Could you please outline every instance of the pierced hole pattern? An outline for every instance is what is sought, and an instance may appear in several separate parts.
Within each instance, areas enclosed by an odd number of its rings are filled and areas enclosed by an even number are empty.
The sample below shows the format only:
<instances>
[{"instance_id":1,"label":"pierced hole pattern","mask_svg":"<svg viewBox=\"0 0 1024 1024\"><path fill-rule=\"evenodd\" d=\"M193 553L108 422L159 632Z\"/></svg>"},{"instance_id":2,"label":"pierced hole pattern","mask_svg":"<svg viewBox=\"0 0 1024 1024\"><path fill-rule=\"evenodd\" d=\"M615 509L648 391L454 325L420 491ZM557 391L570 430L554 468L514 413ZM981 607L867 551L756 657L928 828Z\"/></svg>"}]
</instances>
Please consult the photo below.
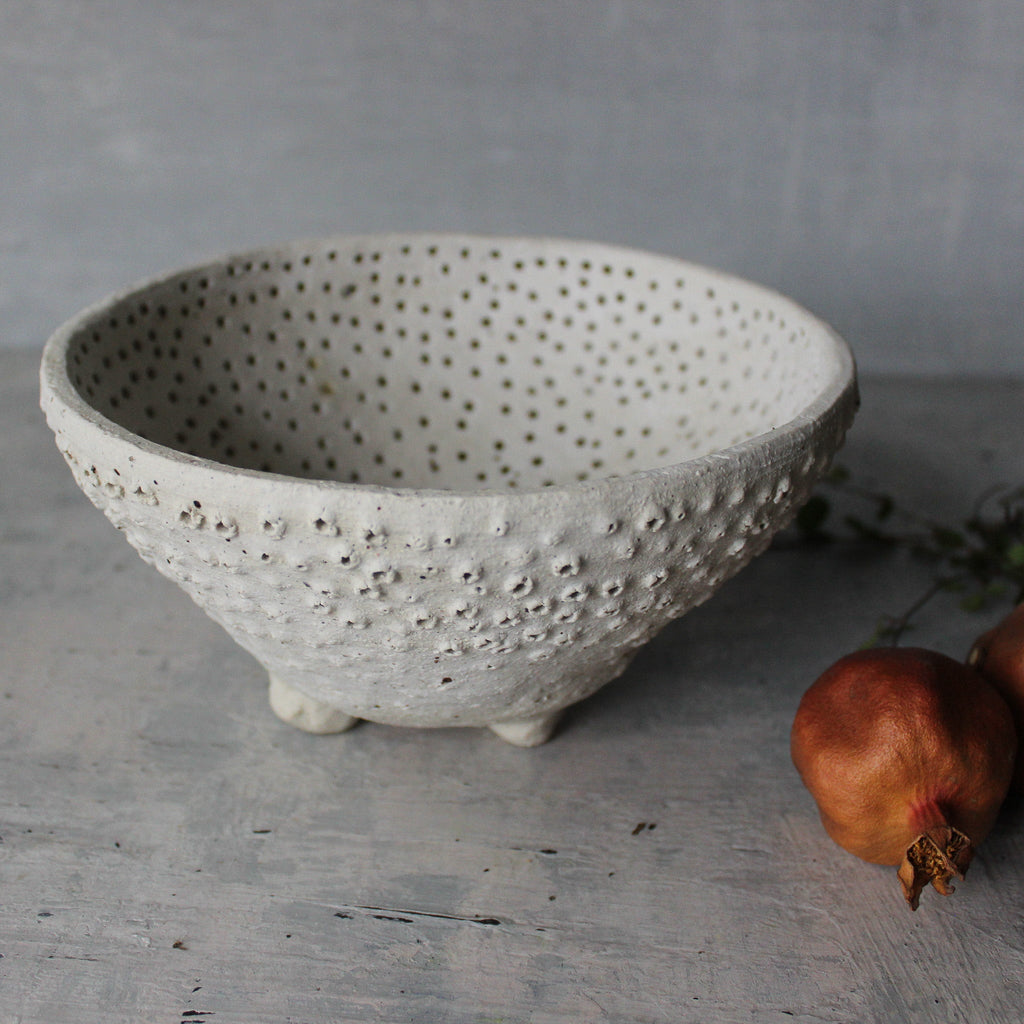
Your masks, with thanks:
<instances>
[{"instance_id":1,"label":"pierced hole pattern","mask_svg":"<svg viewBox=\"0 0 1024 1024\"><path fill-rule=\"evenodd\" d=\"M69 372L77 391L102 414L150 441L233 466L305 477L402 487L509 489L542 487L667 465L720 449L785 423L812 399L831 370L805 314L764 291L667 258L590 245L505 239L412 236L408 238L348 239L253 254L178 275L134 294L81 330L69 348Z\"/></svg>"}]
</instances>

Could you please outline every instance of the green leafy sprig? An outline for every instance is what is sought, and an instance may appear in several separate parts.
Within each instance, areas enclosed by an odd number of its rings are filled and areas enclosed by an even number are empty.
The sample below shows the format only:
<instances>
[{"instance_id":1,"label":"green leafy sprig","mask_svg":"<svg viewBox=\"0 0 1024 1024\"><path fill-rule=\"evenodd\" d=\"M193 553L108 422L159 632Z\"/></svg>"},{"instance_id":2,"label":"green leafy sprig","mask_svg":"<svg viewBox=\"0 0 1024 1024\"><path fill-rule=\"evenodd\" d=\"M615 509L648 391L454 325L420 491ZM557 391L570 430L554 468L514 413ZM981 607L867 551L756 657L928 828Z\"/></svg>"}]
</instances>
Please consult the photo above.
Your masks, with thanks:
<instances>
[{"instance_id":1,"label":"green leafy sprig","mask_svg":"<svg viewBox=\"0 0 1024 1024\"><path fill-rule=\"evenodd\" d=\"M881 547L905 550L929 563L933 569L933 582L903 613L883 618L866 646L898 643L904 632L911 627L914 616L941 592L959 593L961 607L968 612L983 611L1003 602L1024 603L1024 485L993 487L982 494L962 524L948 524L901 507L891 495L854 484L847 469L836 466L825 480L825 487L845 493L867 507L866 515L843 515L839 520L842 533L835 533L833 502L822 493L815 493L799 513L795 524L802 539L817 542L834 542L844 538Z\"/></svg>"}]
</instances>

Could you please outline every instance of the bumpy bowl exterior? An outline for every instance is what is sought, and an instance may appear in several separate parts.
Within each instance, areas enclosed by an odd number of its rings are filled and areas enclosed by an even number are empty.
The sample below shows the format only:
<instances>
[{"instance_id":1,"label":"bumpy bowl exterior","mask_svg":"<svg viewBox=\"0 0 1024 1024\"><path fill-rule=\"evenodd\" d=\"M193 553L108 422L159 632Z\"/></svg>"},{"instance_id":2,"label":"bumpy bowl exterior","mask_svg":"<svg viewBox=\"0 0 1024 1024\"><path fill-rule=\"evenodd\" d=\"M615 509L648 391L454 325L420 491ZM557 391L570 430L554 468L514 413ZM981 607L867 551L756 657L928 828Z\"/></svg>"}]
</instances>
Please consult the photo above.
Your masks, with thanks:
<instances>
[{"instance_id":1,"label":"bumpy bowl exterior","mask_svg":"<svg viewBox=\"0 0 1024 1024\"><path fill-rule=\"evenodd\" d=\"M846 434L857 405L854 365L846 347L829 329L779 296L720 275L713 278L722 293L756 294L761 307L773 304L795 320L823 367L786 420L725 447L650 469L515 490L397 486L315 479L233 465L152 440L118 422L115 411L86 396L70 370L70 354L79 340L133 304L134 289L84 312L49 339L42 366L42 407L78 484L150 564L173 580L267 668L276 688L276 710L313 731L337 731L357 719L412 726L491 725L515 742L540 742L555 714L621 674L637 650L673 619L699 604L764 548L804 502ZM689 265L659 257L670 274ZM567 243L539 242L534 245L564 251ZM593 246L594 260L616 250ZM144 371L146 354L128 353Z\"/></svg>"}]
</instances>

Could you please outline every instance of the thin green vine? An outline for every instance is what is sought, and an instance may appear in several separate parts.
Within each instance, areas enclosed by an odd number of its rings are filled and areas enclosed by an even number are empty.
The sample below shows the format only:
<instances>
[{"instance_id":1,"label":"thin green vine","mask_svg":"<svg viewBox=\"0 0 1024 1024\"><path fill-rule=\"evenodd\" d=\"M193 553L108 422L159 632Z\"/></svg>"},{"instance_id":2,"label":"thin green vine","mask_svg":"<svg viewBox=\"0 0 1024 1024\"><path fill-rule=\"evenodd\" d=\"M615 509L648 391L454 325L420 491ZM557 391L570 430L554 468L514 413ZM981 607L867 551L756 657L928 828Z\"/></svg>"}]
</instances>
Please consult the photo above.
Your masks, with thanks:
<instances>
[{"instance_id":1,"label":"thin green vine","mask_svg":"<svg viewBox=\"0 0 1024 1024\"><path fill-rule=\"evenodd\" d=\"M824 482L824 487L851 497L867 508L864 516L846 514L837 519L831 498L816 492L801 510L796 521L797 532L806 541L833 543L845 539L891 549L903 549L932 565L933 581L902 613L883 617L865 647L898 643L920 611L941 592L960 593L960 605L967 612L978 612L1006 602L1024 603L1024 485L992 487L981 495L963 523L949 524L901 507L892 495L860 486L851 480L849 470L835 466Z\"/></svg>"}]
</instances>

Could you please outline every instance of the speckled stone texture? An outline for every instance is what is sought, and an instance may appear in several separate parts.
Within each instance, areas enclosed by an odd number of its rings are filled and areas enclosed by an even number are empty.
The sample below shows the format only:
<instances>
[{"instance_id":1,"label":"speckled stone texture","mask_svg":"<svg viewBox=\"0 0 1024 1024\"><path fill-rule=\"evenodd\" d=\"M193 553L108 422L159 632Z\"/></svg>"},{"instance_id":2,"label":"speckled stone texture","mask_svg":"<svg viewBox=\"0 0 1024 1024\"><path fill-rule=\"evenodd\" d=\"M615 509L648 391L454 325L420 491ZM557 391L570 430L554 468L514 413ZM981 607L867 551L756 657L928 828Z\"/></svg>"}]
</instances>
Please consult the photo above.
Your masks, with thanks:
<instances>
[{"instance_id":1,"label":"speckled stone texture","mask_svg":"<svg viewBox=\"0 0 1024 1024\"><path fill-rule=\"evenodd\" d=\"M394 724L490 726L511 742L532 746L548 737L559 712L622 673L636 651L668 622L698 604L763 549L806 499L845 436L857 403L853 362L841 340L806 312L772 292L677 260L583 243L446 236L329 239L240 256L149 283L87 311L50 339L42 370L42 407L78 483L149 563L174 580L270 671L274 711L310 732L340 731L361 718Z\"/></svg>"}]
</instances>

